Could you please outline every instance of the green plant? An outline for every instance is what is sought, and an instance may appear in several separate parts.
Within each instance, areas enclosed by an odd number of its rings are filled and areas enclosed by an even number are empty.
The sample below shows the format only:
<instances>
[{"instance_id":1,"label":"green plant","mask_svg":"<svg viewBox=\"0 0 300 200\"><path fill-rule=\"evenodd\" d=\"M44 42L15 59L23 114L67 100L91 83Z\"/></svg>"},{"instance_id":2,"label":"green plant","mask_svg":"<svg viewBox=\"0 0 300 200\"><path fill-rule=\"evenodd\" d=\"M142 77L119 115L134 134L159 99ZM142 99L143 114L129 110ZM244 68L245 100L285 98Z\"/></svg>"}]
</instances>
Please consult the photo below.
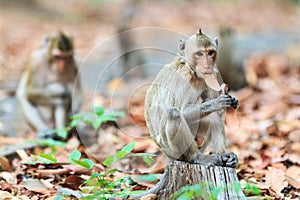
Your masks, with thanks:
<instances>
[{"instance_id":1,"label":"green plant","mask_svg":"<svg viewBox=\"0 0 300 200\"><path fill-rule=\"evenodd\" d=\"M185 186L181 188L172 196L173 199L180 200L189 200L195 198L195 197L209 199L214 200L218 199L218 197L222 191L225 191L229 189L229 188L233 190L236 194L241 190L240 182L236 182L217 187L215 186L211 183L207 182L203 182L203 183L193 185ZM209 188L210 192L205 192L207 187Z\"/></svg>"},{"instance_id":2,"label":"green plant","mask_svg":"<svg viewBox=\"0 0 300 200\"><path fill-rule=\"evenodd\" d=\"M123 159L134 157L140 157L150 166L155 154L141 153L132 153L135 145L134 143L129 143L120 150L116 152L115 156L108 157L103 161L103 165L106 166L106 172L91 174L90 178L83 183L81 187L81 193L84 198L82 199L107 199L115 197L126 197L138 194L144 191L131 191L137 183L129 176L125 176L116 180L109 178L118 170L111 167L114 163ZM94 112L85 114L77 114L72 117L69 125L63 129L57 130L51 130L56 133L61 137L66 137L68 131L81 123L89 125L90 123L96 130L100 127L102 123L109 121L116 121L118 117L124 116L123 112L106 113L102 107L94 107ZM51 147L52 151L48 154L40 153L37 155L31 155L38 162L32 162L27 164L35 164L39 162L47 164L58 163L60 162L55 158L56 148L59 147L64 147L67 143L50 139L42 140L35 141L40 144ZM68 157L69 163L77 164L90 170L94 165L93 161L85 158L81 159L81 154L76 148ZM140 176L140 179L146 181L158 181L154 175L147 175L145 176ZM58 195L54 198L60 199L64 196L71 195L67 192Z\"/></svg>"},{"instance_id":3,"label":"green plant","mask_svg":"<svg viewBox=\"0 0 300 200\"><path fill-rule=\"evenodd\" d=\"M102 173L92 174L88 180L84 183L82 187L82 191L86 193L86 197L82 199L107 199L115 197L127 197L141 193L142 191L131 191L131 189L135 187L136 183L130 176L126 176L116 180L113 180L109 178L112 174L118 170L109 168L116 162L126 158L135 157L142 157L145 162L149 165L151 165L151 162L155 154L141 153L132 153L134 147L134 143L130 143L121 149L122 150L117 151L115 155L111 157L107 157L103 162L104 166L108 167L108 170Z\"/></svg>"}]
</instances>

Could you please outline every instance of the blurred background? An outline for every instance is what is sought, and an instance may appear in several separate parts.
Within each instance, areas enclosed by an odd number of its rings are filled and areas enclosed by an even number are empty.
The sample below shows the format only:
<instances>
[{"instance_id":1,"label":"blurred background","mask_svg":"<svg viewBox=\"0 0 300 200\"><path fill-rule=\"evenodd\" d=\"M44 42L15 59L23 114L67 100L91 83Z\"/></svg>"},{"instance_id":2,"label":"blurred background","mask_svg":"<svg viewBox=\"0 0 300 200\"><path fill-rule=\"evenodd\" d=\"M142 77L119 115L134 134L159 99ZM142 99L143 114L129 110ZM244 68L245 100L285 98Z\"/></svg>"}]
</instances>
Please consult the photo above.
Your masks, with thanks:
<instances>
[{"instance_id":1,"label":"blurred background","mask_svg":"<svg viewBox=\"0 0 300 200\"><path fill-rule=\"evenodd\" d=\"M292 105L299 111L299 97L300 35L300 2L296 0L205 0L201 1L193 0L154 0L150 1L142 0L54 0L50 1L34 0L0 0L0 133L3 137L10 136L22 136L28 130L19 116L16 101L14 94L21 74L24 70L29 61L30 53L39 46L44 35L55 33L60 30L72 35L75 42L75 56L80 68L80 74L85 96L83 111L91 109L94 104L109 107L112 99L117 102L113 105L117 109L129 110L134 122L144 125L143 119L143 97L145 90L144 85L148 84L163 64L170 62L176 54L179 39L193 34L200 28L206 33L212 36L218 36L220 43L220 52L218 66L225 82L230 84L231 88L236 92L241 103L240 114L243 120L241 124L243 133L251 133L252 129L243 129L259 120L285 119L288 107ZM276 95L288 87L291 87L290 93L280 96ZM244 142L237 136L232 136L233 141L240 144ZM283 99L288 101L288 105L284 100L283 107L275 106ZM127 54L126 52L138 48L145 49ZM130 72L132 66L144 66ZM293 119L299 119L299 115L295 114L289 117ZM263 113L258 110L261 106L266 109ZM266 92L253 96L256 91ZM130 111L130 104L137 106ZM138 100L131 100L132 95ZM141 87L141 95L137 92ZM271 104L273 107L263 107ZM278 109L284 113L278 114ZM263 129L267 128L264 123Z\"/></svg>"}]
</instances>

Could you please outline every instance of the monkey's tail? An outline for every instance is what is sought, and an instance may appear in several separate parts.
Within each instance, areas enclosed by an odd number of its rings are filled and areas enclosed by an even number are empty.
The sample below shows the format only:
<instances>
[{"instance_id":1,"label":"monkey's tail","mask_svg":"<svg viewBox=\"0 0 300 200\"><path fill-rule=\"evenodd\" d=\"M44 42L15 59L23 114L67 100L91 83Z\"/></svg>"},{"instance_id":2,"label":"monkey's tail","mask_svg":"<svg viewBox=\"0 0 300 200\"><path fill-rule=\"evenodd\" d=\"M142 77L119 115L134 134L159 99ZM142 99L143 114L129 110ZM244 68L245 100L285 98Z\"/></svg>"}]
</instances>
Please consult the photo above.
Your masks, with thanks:
<instances>
[{"instance_id":1,"label":"monkey's tail","mask_svg":"<svg viewBox=\"0 0 300 200\"><path fill-rule=\"evenodd\" d=\"M135 200L145 196L147 195L154 194L158 195L160 192L161 191L165 189L164 187L166 184L167 178L168 180L169 172L169 167L166 167L166 169L161 179L154 187L147 191L141 194L134 196L132 196L128 199L135 199Z\"/></svg>"}]
</instances>

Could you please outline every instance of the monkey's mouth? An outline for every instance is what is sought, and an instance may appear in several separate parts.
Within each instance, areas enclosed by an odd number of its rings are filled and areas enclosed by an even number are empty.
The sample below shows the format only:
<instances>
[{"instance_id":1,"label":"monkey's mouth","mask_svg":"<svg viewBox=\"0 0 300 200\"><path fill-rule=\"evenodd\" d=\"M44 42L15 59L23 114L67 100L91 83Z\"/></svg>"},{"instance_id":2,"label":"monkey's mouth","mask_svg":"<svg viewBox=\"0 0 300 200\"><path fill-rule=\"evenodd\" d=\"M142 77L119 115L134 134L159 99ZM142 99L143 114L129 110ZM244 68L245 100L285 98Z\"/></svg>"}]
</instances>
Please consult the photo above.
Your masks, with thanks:
<instances>
[{"instance_id":1,"label":"monkey's mouth","mask_svg":"<svg viewBox=\"0 0 300 200\"><path fill-rule=\"evenodd\" d=\"M208 70L206 71L201 71L201 74L204 75L213 74L213 71L212 70Z\"/></svg>"}]
</instances>

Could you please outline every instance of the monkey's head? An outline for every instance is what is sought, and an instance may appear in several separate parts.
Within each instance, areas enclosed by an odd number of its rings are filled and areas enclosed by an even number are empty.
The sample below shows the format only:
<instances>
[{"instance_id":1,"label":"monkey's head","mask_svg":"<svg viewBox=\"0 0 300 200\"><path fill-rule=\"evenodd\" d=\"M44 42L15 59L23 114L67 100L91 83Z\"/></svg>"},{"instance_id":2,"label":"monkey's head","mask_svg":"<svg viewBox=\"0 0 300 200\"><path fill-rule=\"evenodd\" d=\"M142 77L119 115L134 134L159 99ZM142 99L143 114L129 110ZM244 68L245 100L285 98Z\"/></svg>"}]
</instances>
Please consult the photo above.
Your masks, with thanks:
<instances>
[{"instance_id":1,"label":"monkey's head","mask_svg":"<svg viewBox=\"0 0 300 200\"><path fill-rule=\"evenodd\" d=\"M43 42L43 46L47 48L47 58L49 63L54 64L55 64L59 72L62 72L69 63L73 61L73 40L71 37L67 36L62 32L59 32L58 34L51 36L46 37Z\"/></svg>"},{"instance_id":2,"label":"monkey's head","mask_svg":"<svg viewBox=\"0 0 300 200\"><path fill-rule=\"evenodd\" d=\"M213 39L207 35L203 34L200 28L199 31L184 41L180 41L179 49L179 53L182 58L183 58L185 62L188 62L188 64L191 69L195 74L198 77L202 77L204 76L202 75L215 73L217 69L216 66L217 53L218 43L218 39L216 38Z\"/></svg>"}]
</instances>

